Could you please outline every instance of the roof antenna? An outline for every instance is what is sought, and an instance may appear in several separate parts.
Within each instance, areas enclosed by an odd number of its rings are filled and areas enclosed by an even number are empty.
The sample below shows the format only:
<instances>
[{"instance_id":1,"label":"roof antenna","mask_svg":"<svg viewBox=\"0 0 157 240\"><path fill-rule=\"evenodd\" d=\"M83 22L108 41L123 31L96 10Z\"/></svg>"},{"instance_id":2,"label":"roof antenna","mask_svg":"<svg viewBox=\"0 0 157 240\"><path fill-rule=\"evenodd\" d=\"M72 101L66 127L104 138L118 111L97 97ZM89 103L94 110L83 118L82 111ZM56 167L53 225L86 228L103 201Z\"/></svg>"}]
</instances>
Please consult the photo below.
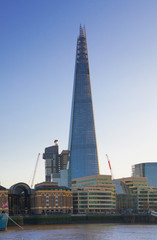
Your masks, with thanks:
<instances>
[{"instance_id":1,"label":"roof antenna","mask_svg":"<svg viewBox=\"0 0 157 240\"><path fill-rule=\"evenodd\" d=\"M84 35L84 31L80 23L80 36L83 37Z\"/></svg>"}]
</instances>

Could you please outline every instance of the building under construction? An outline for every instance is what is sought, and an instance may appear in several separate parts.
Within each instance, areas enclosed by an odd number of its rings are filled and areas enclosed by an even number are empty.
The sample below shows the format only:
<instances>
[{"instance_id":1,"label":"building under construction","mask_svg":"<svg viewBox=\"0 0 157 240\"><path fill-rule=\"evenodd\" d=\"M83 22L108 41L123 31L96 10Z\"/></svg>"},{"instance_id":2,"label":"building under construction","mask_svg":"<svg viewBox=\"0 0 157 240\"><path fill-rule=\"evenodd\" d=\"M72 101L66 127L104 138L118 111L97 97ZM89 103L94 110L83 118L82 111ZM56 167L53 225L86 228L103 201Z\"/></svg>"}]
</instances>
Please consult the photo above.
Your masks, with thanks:
<instances>
[{"instance_id":1,"label":"building under construction","mask_svg":"<svg viewBox=\"0 0 157 240\"><path fill-rule=\"evenodd\" d=\"M61 185L60 183L61 179L61 175L65 174L67 168L68 156L68 150L63 150L59 155L59 151L58 140L54 140L54 145L49 147L45 148L45 151L43 155L43 159L45 160L45 181L48 182L58 182L59 185ZM63 181L63 185L65 186L69 185L67 183ZM68 178L67 176L67 180L68 182Z\"/></svg>"}]
</instances>

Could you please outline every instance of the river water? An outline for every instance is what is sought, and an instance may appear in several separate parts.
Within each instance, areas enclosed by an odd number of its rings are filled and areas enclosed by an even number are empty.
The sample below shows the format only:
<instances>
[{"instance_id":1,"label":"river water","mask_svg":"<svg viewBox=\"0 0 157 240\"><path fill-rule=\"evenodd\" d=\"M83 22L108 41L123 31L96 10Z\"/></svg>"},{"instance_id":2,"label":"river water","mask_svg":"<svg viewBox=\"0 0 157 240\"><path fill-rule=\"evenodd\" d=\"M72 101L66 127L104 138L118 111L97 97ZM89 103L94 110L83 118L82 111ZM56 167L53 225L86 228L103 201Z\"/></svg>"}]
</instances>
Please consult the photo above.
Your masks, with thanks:
<instances>
[{"instance_id":1,"label":"river water","mask_svg":"<svg viewBox=\"0 0 157 240\"><path fill-rule=\"evenodd\" d=\"M142 240L157 240L157 225L134 225L112 224L78 224L74 225L66 225L32 226L24 226L24 231L17 227L10 227L4 232L0 232L0 239L5 240L62 240L86 240Z\"/></svg>"}]
</instances>

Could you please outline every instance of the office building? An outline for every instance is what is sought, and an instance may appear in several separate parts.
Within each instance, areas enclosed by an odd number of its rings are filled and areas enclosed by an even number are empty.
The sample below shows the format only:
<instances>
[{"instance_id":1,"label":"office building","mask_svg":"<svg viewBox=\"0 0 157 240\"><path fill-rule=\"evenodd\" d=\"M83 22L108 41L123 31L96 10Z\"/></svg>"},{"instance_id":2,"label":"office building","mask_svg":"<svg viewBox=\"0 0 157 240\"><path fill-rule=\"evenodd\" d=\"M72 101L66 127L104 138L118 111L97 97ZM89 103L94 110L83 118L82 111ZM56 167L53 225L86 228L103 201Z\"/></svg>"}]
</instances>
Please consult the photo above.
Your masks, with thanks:
<instances>
[{"instance_id":1,"label":"office building","mask_svg":"<svg viewBox=\"0 0 157 240\"><path fill-rule=\"evenodd\" d=\"M145 177L129 177L127 178L123 178L114 180L113 183L116 184L116 189L117 209L119 212L128 211L126 210L130 208L133 212L143 213L144 211L145 213L151 210L153 210L157 211L157 190L153 186L149 186L147 183L147 178Z\"/></svg>"},{"instance_id":2,"label":"office building","mask_svg":"<svg viewBox=\"0 0 157 240\"><path fill-rule=\"evenodd\" d=\"M155 186L153 187L157 188L157 162L149 162L145 163L142 163L133 165L132 168L132 176L137 177L147 177L148 185Z\"/></svg>"},{"instance_id":3,"label":"office building","mask_svg":"<svg viewBox=\"0 0 157 240\"><path fill-rule=\"evenodd\" d=\"M115 192L116 188L115 184L112 184L112 180L110 175L92 175L94 176L90 176L74 179L72 180L73 200L73 209L74 213L95 213L99 214L104 213L110 213L115 212L116 208L116 197Z\"/></svg>"},{"instance_id":4,"label":"office building","mask_svg":"<svg viewBox=\"0 0 157 240\"><path fill-rule=\"evenodd\" d=\"M93 107L92 98L90 77L89 70L88 56L86 35L85 28L80 27L80 31L79 36L77 40L77 48L76 59L74 80L73 93L72 106L69 139L70 161L70 171L72 179L82 177L99 174L99 170L97 148L96 137L94 119Z\"/></svg>"}]
</instances>

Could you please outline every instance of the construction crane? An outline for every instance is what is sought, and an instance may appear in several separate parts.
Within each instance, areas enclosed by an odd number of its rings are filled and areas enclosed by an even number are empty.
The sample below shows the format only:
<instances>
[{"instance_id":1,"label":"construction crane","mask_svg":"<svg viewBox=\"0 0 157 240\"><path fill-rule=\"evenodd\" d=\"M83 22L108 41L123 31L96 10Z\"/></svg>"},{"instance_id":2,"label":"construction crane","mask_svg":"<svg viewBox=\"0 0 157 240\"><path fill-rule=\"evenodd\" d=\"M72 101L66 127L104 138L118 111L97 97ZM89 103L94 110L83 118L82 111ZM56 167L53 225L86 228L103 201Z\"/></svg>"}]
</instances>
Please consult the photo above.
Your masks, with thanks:
<instances>
[{"instance_id":1,"label":"construction crane","mask_svg":"<svg viewBox=\"0 0 157 240\"><path fill-rule=\"evenodd\" d=\"M106 153L107 161L108 159L108 163L110 170L112 179L113 181L113 174L110 161L108 155Z\"/></svg>"},{"instance_id":2,"label":"construction crane","mask_svg":"<svg viewBox=\"0 0 157 240\"><path fill-rule=\"evenodd\" d=\"M34 184L34 181L35 177L38 164L40 155L40 154L39 152L37 158L34 171L32 180L31 187L32 188Z\"/></svg>"}]
</instances>

